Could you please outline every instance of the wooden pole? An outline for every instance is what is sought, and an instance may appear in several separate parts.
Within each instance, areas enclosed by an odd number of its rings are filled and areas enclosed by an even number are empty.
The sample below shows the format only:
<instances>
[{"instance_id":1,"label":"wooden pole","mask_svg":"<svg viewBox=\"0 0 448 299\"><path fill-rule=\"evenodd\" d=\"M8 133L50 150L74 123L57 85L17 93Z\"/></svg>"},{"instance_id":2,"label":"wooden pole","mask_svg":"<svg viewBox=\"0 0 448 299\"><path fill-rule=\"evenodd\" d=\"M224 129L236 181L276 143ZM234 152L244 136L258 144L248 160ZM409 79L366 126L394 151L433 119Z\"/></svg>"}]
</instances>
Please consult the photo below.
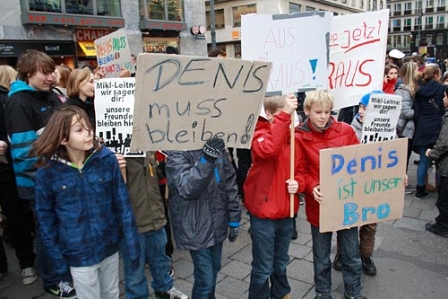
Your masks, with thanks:
<instances>
[{"instance_id":1,"label":"wooden pole","mask_svg":"<svg viewBox=\"0 0 448 299\"><path fill-rule=\"evenodd\" d=\"M295 169L294 165L295 159L294 160L295 141L294 130L295 132L294 124L295 122L294 117L295 113L294 111L291 115L291 120L290 141L290 180L294 180L294 171ZM290 194L290 217L293 218L294 216L294 204L295 194Z\"/></svg>"}]
</instances>

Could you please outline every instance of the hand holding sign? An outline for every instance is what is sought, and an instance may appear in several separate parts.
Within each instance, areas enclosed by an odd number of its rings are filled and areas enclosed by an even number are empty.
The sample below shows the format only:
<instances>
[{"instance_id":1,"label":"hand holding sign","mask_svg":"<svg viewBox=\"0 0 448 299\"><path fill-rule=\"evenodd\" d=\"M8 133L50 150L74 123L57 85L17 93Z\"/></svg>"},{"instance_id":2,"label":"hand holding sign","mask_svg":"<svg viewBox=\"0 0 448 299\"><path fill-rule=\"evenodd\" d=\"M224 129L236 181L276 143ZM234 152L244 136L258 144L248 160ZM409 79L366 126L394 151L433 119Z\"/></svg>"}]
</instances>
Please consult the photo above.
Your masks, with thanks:
<instances>
[{"instance_id":1,"label":"hand holding sign","mask_svg":"<svg viewBox=\"0 0 448 299\"><path fill-rule=\"evenodd\" d=\"M296 97L293 94L289 94L286 98L285 104L283 110L283 111L291 115L297 108L298 106L298 101Z\"/></svg>"}]
</instances>

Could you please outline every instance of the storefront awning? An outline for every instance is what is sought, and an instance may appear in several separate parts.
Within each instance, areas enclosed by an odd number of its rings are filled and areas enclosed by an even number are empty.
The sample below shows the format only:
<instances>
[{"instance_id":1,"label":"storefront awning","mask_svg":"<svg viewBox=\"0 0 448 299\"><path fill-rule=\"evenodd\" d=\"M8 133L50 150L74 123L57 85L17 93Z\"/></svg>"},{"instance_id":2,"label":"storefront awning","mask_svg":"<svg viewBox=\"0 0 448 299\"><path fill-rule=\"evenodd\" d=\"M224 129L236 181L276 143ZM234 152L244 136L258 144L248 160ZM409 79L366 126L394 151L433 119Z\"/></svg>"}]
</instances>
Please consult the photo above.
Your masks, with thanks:
<instances>
[{"instance_id":1,"label":"storefront awning","mask_svg":"<svg viewBox=\"0 0 448 299\"><path fill-rule=\"evenodd\" d=\"M84 53L86 57L96 57L96 54L94 42L78 42L78 44Z\"/></svg>"}]
</instances>

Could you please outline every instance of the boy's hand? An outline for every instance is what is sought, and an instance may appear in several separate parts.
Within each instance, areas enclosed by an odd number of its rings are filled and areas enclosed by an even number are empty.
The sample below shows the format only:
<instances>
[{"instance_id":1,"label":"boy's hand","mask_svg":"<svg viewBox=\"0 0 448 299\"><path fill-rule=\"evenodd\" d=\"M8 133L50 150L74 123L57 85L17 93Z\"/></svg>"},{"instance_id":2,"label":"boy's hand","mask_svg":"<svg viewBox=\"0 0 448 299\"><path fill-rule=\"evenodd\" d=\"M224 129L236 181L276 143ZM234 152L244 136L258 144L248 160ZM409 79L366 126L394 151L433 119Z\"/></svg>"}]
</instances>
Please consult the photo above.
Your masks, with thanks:
<instances>
[{"instance_id":1,"label":"boy's hand","mask_svg":"<svg viewBox=\"0 0 448 299\"><path fill-rule=\"evenodd\" d=\"M293 194L297 193L299 186L298 182L294 180L289 179L289 180L286 181L288 192L288 193Z\"/></svg>"},{"instance_id":2,"label":"boy's hand","mask_svg":"<svg viewBox=\"0 0 448 299\"><path fill-rule=\"evenodd\" d=\"M8 146L8 145L5 141L1 140L0 143L0 155L4 155L6 153Z\"/></svg>"},{"instance_id":3,"label":"boy's hand","mask_svg":"<svg viewBox=\"0 0 448 299\"><path fill-rule=\"evenodd\" d=\"M298 106L298 102L296 97L292 94L289 94L286 98L285 104L283 110L283 111L289 114L291 114L295 111Z\"/></svg>"},{"instance_id":4,"label":"boy's hand","mask_svg":"<svg viewBox=\"0 0 448 299\"><path fill-rule=\"evenodd\" d=\"M120 168L126 168L126 161L123 155L121 154L115 153L116 158Z\"/></svg>"},{"instance_id":5,"label":"boy's hand","mask_svg":"<svg viewBox=\"0 0 448 299\"><path fill-rule=\"evenodd\" d=\"M408 182L408 177L406 173L404 180L404 186L407 187L409 183Z\"/></svg>"},{"instance_id":6,"label":"boy's hand","mask_svg":"<svg viewBox=\"0 0 448 299\"><path fill-rule=\"evenodd\" d=\"M319 203L321 203L323 199L322 193L320 191L320 185L316 185L318 186L314 187L313 192L314 199Z\"/></svg>"},{"instance_id":7,"label":"boy's hand","mask_svg":"<svg viewBox=\"0 0 448 299\"><path fill-rule=\"evenodd\" d=\"M430 158L431 157L430 154L431 156L431 151L433 151L429 148L428 148L425 153L425 157L426 156Z\"/></svg>"}]
</instances>

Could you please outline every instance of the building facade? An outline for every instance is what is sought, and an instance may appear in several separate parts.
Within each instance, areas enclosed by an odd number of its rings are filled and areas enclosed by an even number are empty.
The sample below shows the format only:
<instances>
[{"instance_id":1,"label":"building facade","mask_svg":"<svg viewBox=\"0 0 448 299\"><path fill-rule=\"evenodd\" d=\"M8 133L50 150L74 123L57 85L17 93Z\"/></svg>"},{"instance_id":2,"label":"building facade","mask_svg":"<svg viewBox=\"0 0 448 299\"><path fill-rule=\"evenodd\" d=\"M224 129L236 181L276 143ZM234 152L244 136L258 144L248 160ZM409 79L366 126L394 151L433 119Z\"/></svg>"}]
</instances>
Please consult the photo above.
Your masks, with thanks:
<instances>
[{"instance_id":1,"label":"building facade","mask_svg":"<svg viewBox=\"0 0 448 299\"><path fill-rule=\"evenodd\" d=\"M150 52L155 53L165 52L166 47L171 46L178 48L182 54L206 56L206 42L195 38L187 29L196 24L205 23L205 8L203 0L13 0L0 0L0 5L3 9L0 19L0 64L8 64L14 66L20 53L29 48L34 48L45 52L51 56L57 64L65 64L72 68L87 64L96 65L96 60L93 41L98 38L121 28L125 28L132 53Z\"/></svg>"},{"instance_id":2,"label":"building facade","mask_svg":"<svg viewBox=\"0 0 448 299\"><path fill-rule=\"evenodd\" d=\"M256 0L240 0L236 1L222 0L213 0L215 20L215 35L216 45L224 51L228 57L241 58L241 15L250 13L271 14L279 14L316 11L332 11L334 15L356 13L373 10L386 9L386 0ZM208 47L210 48L212 43L212 37L210 17L210 0L206 0L207 38Z\"/></svg>"},{"instance_id":3,"label":"building facade","mask_svg":"<svg viewBox=\"0 0 448 299\"><path fill-rule=\"evenodd\" d=\"M389 49L396 48L406 53L417 52L421 54L426 53L428 57L435 57L440 60L448 57L448 51L447 47L448 37L448 28L447 24L448 18L448 12L446 6L446 0L411 0L403 1L389 0L387 5L390 10L390 17L388 45Z\"/></svg>"}]
</instances>

